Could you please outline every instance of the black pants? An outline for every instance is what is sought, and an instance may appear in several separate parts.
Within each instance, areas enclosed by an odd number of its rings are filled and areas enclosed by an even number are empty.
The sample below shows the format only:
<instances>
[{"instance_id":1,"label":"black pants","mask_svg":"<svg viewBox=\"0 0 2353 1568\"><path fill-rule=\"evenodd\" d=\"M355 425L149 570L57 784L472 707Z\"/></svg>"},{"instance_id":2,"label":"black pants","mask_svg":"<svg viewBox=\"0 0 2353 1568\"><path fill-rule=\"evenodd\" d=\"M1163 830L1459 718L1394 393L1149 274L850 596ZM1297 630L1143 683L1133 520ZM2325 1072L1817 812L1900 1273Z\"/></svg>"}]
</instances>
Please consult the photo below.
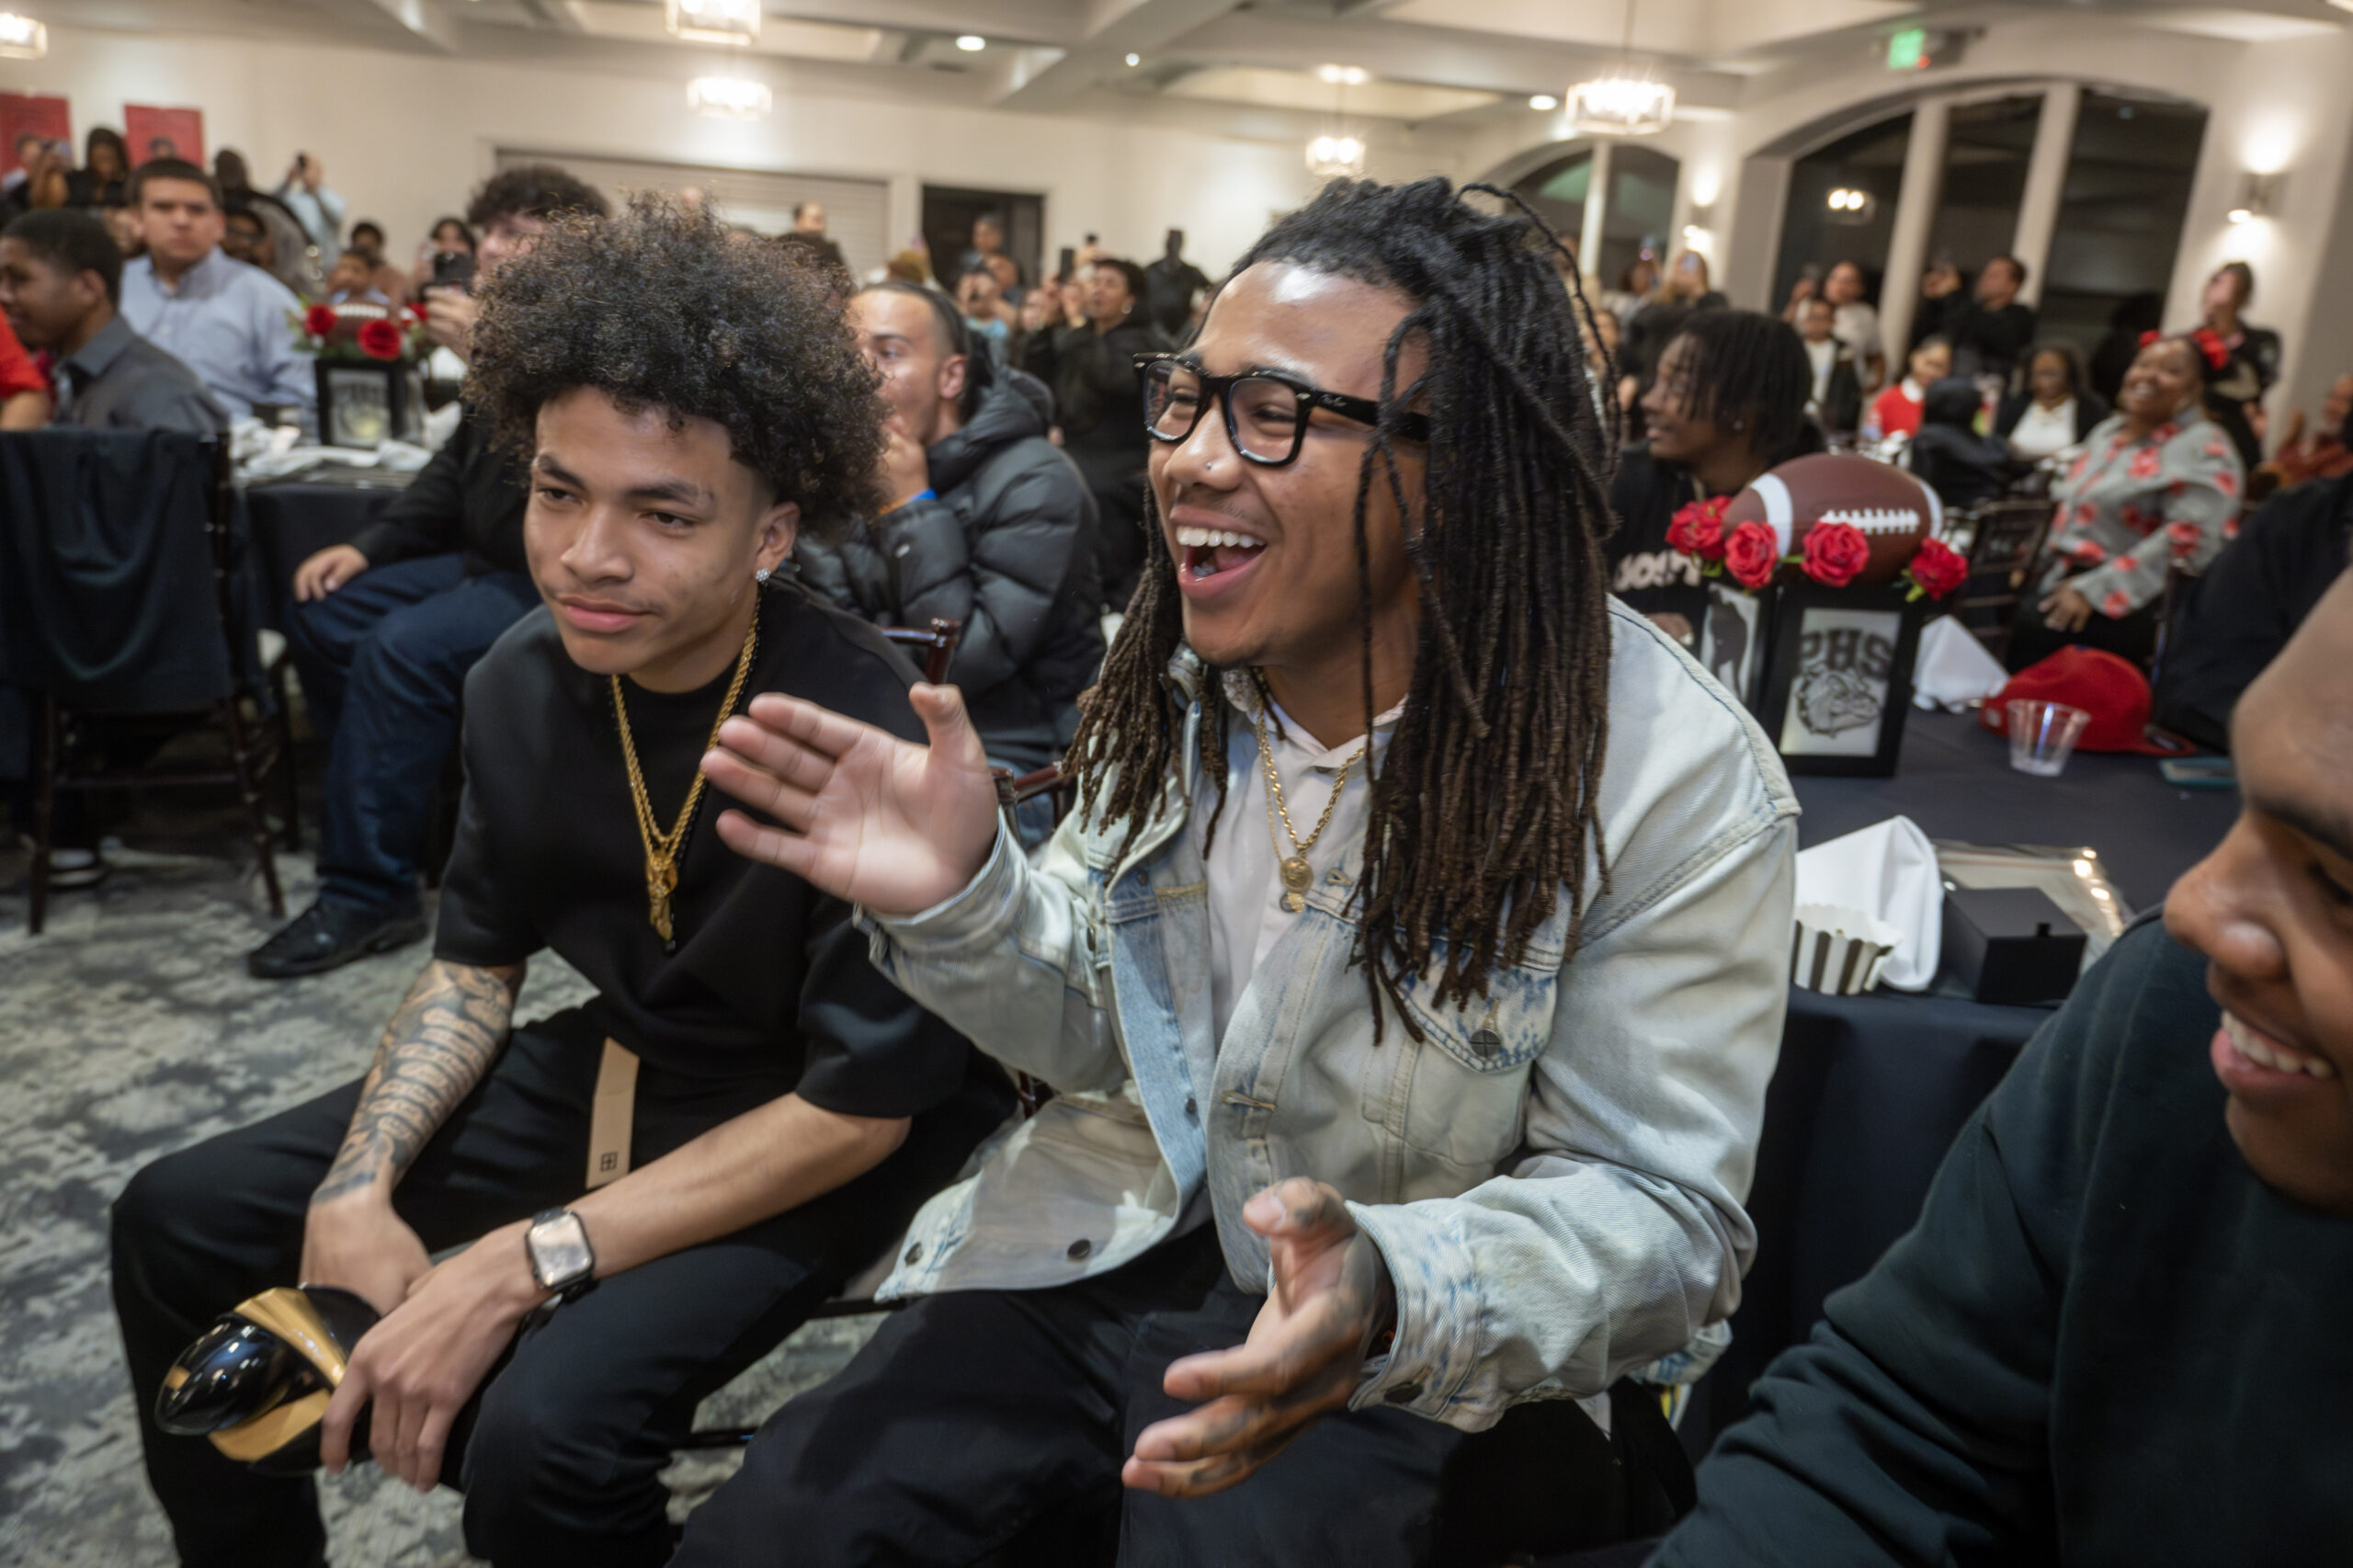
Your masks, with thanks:
<instances>
[{"instance_id":1,"label":"black pants","mask_svg":"<svg viewBox=\"0 0 2353 1568\"><path fill-rule=\"evenodd\" d=\"M2014 616L2004 664L2012 672L2018 671L2068 646L2082 645L2116 654L2145 669L2155 649L2158 629L2156 606L2152 604L2117 619L2095 612L2084 627L2072 632L2052 630L2045 624L2044 614L2037 607L2043 595L2029 586Z\"/></svg>"},{"instance_id":2,"label":"black pants","mask_svg":"<svg viewBox=\"0 0 2353 1568\"><path fill-rule=\"evenodd\" d=\"M665 1489L657 1479L700 1400L772 1348L815 1307L893 1242L923 1199L947 1183L1009 1104L1000 1088L977 1077L970 1093L921 1118L899 1152L875 1170L792 1211L609 1278L576 1301L531 1319L452 1433L443 1481L463 1487L467 1549L496 1564L655 1565L670 1554ZM354 1084L269 1119L158 1161L134 1176L113 1208L113 1289L129 1358L149 1479L171 1520L181 1560L193 1568L262 1568L322 1562L324 1540L313 1481L263 1478L220 1455L206 1439L163 1433L152 1408L167 1366L218 1315L261 1289L296 1283L308 1199L342 1142L359 1088ZM495 1066L428 1144L396 1191L395 1208L436 1252L582 1194L601 1032L578 1012L518 1028ZM782 1085L696 1085L646 1069L640 1072L631 1164L642 1165L781 1091Z\"/></svg>"},{"instance_id":3,"label":"black pants","mask_svg":"<svg viewBox=\"0 0 2353 1568\"><path fill-rule=\"evenodd\" d=\"M1165 1368L1180 1355L1240 1344L1263 1301L1230 1282L1212 1229L1205 1228L1097 1279L1039 1291L966 1291L921 1300L892 1316L838 1377L787 1403L752 1443L741 1471L692 1517L674 1568L970 1564L1210 1568L1497 1564L1518 1551L1569 1549L1661 1530L1689 1503L1689 1470L1653 1397L1624 1385L1613 1393L1613 1436L1606 1436L1572 1403L1525 1404L1477 1436L1389 1408L1325 1417L1245 1483L1203 1499L1174 1500L1122 1489L1118 1472L1142 1427L1187 1408L1160 1391Z\"/></svg>"}]
</instances>

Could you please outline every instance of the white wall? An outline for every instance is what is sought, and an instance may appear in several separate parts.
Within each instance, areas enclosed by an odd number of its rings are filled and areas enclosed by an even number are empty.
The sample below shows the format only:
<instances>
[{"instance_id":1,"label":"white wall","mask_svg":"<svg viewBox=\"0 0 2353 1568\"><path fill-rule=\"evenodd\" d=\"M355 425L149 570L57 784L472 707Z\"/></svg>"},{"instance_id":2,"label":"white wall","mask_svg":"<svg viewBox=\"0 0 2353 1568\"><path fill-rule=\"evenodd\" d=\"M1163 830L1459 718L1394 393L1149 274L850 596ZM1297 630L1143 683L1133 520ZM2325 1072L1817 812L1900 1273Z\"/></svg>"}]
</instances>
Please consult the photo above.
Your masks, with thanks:
<instances>
[{"instance_id":1,"label":"white wall","mask_svg":"<svg viewBox=\"0 0 2353 1568\"><path fill-rule=\"evenodd\" d=\"M1093 231L1113 250L1146 262L1158 255L1165 228L1185 228L1189 256L1215 276L1264 230L1270 213L1298 205L1314 191L1298 143L1221 137L1162 125L1025 114L779 88L773 119L744 123L698 117L686 109L684 82L701 68L686 53L674 78L210 37L137 37L51 25L50 57L40 62L0 60L0 91L55 93L71 98L76 142L92 123L119 126L125 101L203 108L208 149L229 145L245 153L258 183L273 183L299 149L319 158L357 217L381 221L396 256L416 244L436 215L459 209L503 146L883 179L892 187L892 233L899 244L915 233L924 182L1037 192L1047 197L1047 257Z\"/></svg>"}]
</instances>

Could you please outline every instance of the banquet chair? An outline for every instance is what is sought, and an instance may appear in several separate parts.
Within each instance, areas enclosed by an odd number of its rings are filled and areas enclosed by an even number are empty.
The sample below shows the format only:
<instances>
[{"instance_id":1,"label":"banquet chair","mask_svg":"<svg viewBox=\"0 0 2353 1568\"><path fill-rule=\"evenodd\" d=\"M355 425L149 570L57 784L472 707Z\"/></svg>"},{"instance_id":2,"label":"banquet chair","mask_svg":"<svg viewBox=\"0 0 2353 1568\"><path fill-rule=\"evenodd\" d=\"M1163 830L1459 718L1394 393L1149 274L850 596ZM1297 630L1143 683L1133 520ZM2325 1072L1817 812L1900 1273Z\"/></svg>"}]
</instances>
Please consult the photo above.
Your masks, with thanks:
<instances>
[{"instance_id":1,"label":"banquet chair","mask_svg":"<svg viewBox=\"0 0 2353 1568\"><path fill-rule=\"evenodd\" d=\"M925 628L892 626L881 628L883 636L894 644L910 651L911 656L919 656L924 677L927 684L945 684L961 633L961 621L943 618L933 618Z\"/></svg>"},{"instance_id":2,"label":"banquet chair","mask_svg":"<svg viewBox=\"0 0 2353 1568\"><path fill-rule=\"evenodd\" d=\"M2011 617L2047 539L2056 506L2047 499L2003 498L1984 502L1964 513L1958 522L1972 530L1968 553L1969 575L1951 612L1998 657L2006 642Z\"/></svg>"},{"instance_id":3,"label":"banquet chair","mask_svg":"<svg viewBox=\"0 0 2353 1568\"><path fill-rule=\"evenodd\" d=\"M34 693L32 778L34 822L28 927L38 935L45 926L59 794L234 786L274 918L285 914L262 790L275 783L290 840L295 829L290 714L267 699L225 443L179 433L47 429L0 437L0 678ZM217 725L226 744L226 762L164 767L143 765L165 743L203 723ZM142 766L118 766L127 753Z\"/></svg>"}]
</instances>

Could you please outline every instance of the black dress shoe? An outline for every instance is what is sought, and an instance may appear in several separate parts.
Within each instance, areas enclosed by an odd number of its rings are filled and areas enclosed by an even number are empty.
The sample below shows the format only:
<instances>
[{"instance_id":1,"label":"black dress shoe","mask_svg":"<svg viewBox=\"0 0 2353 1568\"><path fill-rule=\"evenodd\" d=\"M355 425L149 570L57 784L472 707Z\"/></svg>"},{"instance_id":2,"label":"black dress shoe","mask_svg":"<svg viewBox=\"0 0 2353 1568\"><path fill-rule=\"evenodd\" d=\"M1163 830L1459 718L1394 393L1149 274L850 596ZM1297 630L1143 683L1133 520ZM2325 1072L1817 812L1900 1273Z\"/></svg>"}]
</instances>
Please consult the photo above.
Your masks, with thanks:
<instances>
[{"instance_id":1,"label":"black dress shoe","mask_svg":"<svg viewBox=\"0 0 2353 1568\"><path fill-rule=\"evenodd\" d=\"M428 922L421 910L388 911L319 900L246 958L247 971L256 978L279 979L301 977L326 971L363 957L386 951L417 941L428 933Z\"/></svg>"}]
</instances>

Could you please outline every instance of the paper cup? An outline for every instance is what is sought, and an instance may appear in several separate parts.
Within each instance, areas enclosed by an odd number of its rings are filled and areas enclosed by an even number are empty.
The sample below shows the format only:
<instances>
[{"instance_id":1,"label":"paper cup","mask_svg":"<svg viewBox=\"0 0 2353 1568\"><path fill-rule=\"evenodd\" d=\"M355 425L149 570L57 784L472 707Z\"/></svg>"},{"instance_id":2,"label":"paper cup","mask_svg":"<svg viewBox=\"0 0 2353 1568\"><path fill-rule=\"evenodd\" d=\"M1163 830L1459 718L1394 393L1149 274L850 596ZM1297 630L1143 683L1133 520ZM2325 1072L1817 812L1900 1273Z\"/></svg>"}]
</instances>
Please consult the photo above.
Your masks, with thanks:
<instances>
[{"instance_id":1,"label":"paper cup","mask_svg":"<svg viewBox=\"0 0 2353 1568\"><path fill-rule=\"evenodd\" d=\"M1861 912L1838 906L1808 904L1797 906L1792 954L1792 983L1802 988L1836 994L1859 994L1877 987L1889 958L1901 939L1901 932L1892 925Z\"/></svg>"}]
</instances>

